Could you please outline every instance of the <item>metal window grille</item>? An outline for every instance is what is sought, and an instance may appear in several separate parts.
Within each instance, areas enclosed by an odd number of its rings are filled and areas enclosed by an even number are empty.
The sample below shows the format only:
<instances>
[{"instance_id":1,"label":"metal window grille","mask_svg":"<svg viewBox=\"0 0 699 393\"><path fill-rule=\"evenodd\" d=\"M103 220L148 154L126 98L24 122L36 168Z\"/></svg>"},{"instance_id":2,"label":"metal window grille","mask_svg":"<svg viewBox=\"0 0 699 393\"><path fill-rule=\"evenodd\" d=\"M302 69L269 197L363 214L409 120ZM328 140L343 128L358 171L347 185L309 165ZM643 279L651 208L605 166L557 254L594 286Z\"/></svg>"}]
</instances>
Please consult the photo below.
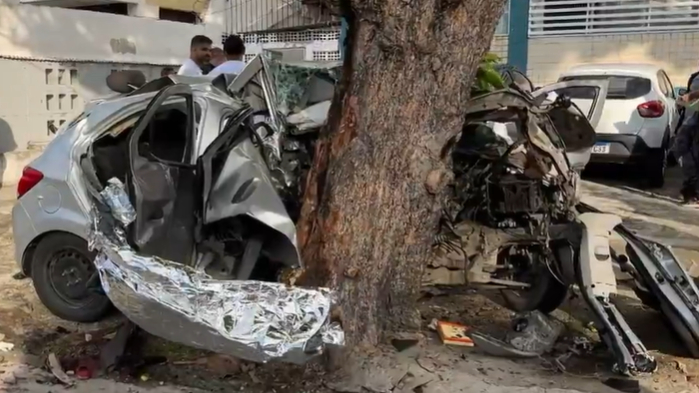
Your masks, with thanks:
<instances>
[{"instance_id":1,"label":"metal window grille","mask_svg":"<svg viewBox=\"0 0 699 393\"><path fill-rule=\"evenodd\" d=\"M339 40L340 34L340 29L338 25L337 27L318 29L310 29L294 31L266 32L244 33L241 36L246 44L285 43L302 43L318 41L332 41Z\"/></svg>"},{"instance_id":2,"label":"metal window grille","mask_svg":"<svg viewBox=\"0 0 699 393\"><path fill-rule=\"evenodd\" d=\"M495 31L495 35L508 35L509 31L510 17L510 4L511 0L507 0L507 3L504 10L503 14L500 19Z\"/></svg>"},{"instance_id":3,"label":"metal window grille","mask_svg":"<svg viewBox=\"0 0 699 393\"><path fill-rule=\"evenodd\" d=\"M575 35L650 32L686 30L699 29L699 0L599 0L595 1L585 0L531 0L530 7L529 36Z\"/></svg>"},{"instance_id":4,"label":"metal window grille","mask_svg":"<svg viewBox=\"0 0 699 393\"><path fill-rule=\"evenodd\" d=\"M231 0L231 5L226 9L227 13L226 17L229 30L236 33L257 32L273 30L278 32L322 25L327 26L339 24L339 18L333 12L316 0Z\"/></svg>"},{"instance_id":5,"label":"metal window grille","mask_svg":"<svg viewBox=\"0 0 699 393\"><path fill-rule=\"evenodd\" d=\"M326 52L318 51L314 51L313 54L313 61L337 61L341 59L340 52L338 51L324 51Z\"/></svg>"}]
</instances>

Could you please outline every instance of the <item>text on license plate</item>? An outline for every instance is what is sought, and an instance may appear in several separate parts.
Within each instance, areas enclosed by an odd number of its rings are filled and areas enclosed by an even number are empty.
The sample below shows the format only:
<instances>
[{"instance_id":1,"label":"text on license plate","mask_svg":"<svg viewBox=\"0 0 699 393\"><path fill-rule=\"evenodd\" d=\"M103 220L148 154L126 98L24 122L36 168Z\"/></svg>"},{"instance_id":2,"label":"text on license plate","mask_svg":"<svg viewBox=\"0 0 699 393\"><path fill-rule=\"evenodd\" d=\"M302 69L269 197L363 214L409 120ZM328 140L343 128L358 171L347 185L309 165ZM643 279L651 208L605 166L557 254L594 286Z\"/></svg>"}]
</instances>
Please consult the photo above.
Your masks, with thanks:
<instances>
[{"instance_id":1,"label":"text on license plate","mask_svg":"<svg viewBox=\"0 0 699 393\"><path fill-rule=\"evenodd\" d=\"M608 154L610 151L610 144L606 143L607 144L597 144L592 147L592 153L595 154Z\"/></svg>"}]
</instances>

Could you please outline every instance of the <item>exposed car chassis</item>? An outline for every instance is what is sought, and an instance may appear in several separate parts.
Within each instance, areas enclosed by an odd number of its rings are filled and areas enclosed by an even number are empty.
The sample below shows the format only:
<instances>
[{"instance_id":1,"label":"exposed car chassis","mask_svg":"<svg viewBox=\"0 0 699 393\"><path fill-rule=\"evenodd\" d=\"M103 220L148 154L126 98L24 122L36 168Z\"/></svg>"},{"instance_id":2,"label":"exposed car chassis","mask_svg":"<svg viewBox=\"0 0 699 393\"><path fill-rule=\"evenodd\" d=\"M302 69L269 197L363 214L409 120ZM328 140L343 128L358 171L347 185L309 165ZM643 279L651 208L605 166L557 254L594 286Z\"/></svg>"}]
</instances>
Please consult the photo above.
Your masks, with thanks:
<instances>
[{"instance_id":1,"label":"exposed car chassis","mask_svg":"<svg viewBox=\"0 0 699 393\"><path fill-rule=\"evenodd\" d=\"M467 112L466 125L454 151L455 172L454 197L445 217L443 229L435 244L444 250L429 266L425 284L471 285L522 292L527 302L515 304L505 299L514 311L552 311L562 303L569 288L576 286L590 308L600 336L615 358L614 371L626 375L656 371L657 363L627 323L612 299L617 290L614 262L634 278L636 292L643 302L661 312L669 321L693 356L699 357L699 290L670 249L652 240L640 237L625 227L620 217L603 213L579 201L579 172L589 160L590 149L595 140L594 124L598 121L607 86L580 80L577 85L567 84L552 85L532 94L515 87L474 98ZM572 88L595 89L597 106L593 107L587 117L565 97L565 91ZM516 126L520 139L511 136L509 143L493 126L489 134L498 134L500 138L488 137L488 121ZM614 250L609 241L614 232L627 244L626 250ZM519 278L526 270L528 277L546 277L547 281L539 278L529 281ZM517 157L515 151L521 148L526 152ZM549 92L557 93L555 100L548 97Z\"/></svg>"}]
</instances>

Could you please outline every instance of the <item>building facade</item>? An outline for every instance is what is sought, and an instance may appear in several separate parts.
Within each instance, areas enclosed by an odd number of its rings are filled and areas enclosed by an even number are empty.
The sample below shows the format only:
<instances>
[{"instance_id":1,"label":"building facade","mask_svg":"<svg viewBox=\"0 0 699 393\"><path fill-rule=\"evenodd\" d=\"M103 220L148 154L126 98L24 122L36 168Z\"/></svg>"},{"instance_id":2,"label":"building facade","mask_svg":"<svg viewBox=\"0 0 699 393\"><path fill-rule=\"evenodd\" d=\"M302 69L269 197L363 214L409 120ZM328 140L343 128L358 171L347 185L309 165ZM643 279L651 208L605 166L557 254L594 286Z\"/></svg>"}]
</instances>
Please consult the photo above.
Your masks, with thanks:
<instances>
[{"instance_id":1,"label":"building facade","mask_svg":"<svg viewBox=\"0 0 699 393\"><path fill-rule=\"evenodd\" d=\"M0 185L11 185L17 181L23 167L41 151L42 147L51 140L55 131L82 111L85 102L109 94L105 81L110 72L125 69L138 69L143 71L149 79L159 77L163 66L177 67L189 54L189 39L195 34L204 34L214 38L220 37L225 28L224 18L227 0L186 1L180 0L0 0L0 78L3 87L0 91Z\"/></svg>"},{"instance_id":2,"label":"building facade","mask_svg":"<svg viewBox=\"0 0 699 393\"><path fill-rule=\"evenodd\" d=\"M689 75L699 69L699 1L695 0L528 0L513 0L527 5L528 12L513 16L513 23L527 25L528 42L515 50L526 58L526 70L535 83L547 83L555 81L560 73L574 65L582 63L622 63L637 62L658 64L664 68L675 85L684 85Z\"/></svg>"},{"instance_id":3,"label":"building facade","mask_svg":"<svg viewBox=\"0 0 699 393\"><path fill-rule=\"evenodd\" d=\"M265 50L274 50L280 52L284 58L293 61L334 61L340 59L339 43L341 27L341 20L315 0L260 0L253 2L246 0L233 0L234 4L230 7L226 34L237 34L242 35L246 43L247 58L251 58ZM491 49L506 61L508 56L509 5L498 25Z\"/></svg>"}]
</instances>

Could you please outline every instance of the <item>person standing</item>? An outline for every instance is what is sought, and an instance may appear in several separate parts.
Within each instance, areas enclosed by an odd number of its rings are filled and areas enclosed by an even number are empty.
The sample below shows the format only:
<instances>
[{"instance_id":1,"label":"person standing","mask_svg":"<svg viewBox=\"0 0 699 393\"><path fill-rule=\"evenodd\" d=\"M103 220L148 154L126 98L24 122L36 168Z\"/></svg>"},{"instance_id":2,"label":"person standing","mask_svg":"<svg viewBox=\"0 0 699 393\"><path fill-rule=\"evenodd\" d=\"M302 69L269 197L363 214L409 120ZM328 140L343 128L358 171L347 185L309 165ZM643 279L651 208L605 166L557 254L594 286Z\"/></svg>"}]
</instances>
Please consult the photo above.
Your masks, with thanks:
<instances>
[{"instance_id":1,"label":"person standing","mask_svg":"<svg viewBox=\"0 0 699 393\"><path fill-rule=\"evenodd\" d=\"M678 159L682 170L683 183L680 193L685 204L699 205L699 112L693 111L691 113L685 108L683 112L688 115L680 118L681 123L677 131L673 148L673 152ZM690 76L688 87L689 93L683 96L679 97L679 101L687 103L699 99L699 73L695 73Z\"/></svg>"},{"instance_id":2,"label":"person standing","mask_svg":"<svg viewBox=\"0 0 699 393\"><path fill-rule=\"evenodd\" d=\"M202 67L202 71L204 75L208 75L214 68L226 61L224 52L221 48L217 47L211 47L211 57L209 62Z\"/></svg>"},{"instance_id":3,"label":"person standing","mask_svg":"<svg viewBox=\"0 0 699 393\"><path fill-rule=\"evenodd\" d=\"M190 48L190 57L186 60L184 62L177 72L178 75L193 76L203 76L202 67L210 62L211 52L212 40L205 36L201 35L196 35L191 39Z\"/></svg>"},{"instance_id":4,"label":"person standing","mask_svg":"<svg viewBox=\"0 0 699 393\"><path fill-rule=\"evenodd\" d=\"M225 40L223 49L227 60L212 70L208 75L214 77L223 74L239 74L245 67L245 62L243 61L246 49L243 41L241 37L237 35L230 35Z\"/></svg>"},{"instance_id":5,"label":"person standing","mask_svg":"<svg viewBox=\"0 0 699 393\"><path fill-rule=\"evenodd\" d=\"M176 73L172 67L164 67L161 71L160 75L161 77L165 77L171 75Z\"/></svg>"}]
</instances>

